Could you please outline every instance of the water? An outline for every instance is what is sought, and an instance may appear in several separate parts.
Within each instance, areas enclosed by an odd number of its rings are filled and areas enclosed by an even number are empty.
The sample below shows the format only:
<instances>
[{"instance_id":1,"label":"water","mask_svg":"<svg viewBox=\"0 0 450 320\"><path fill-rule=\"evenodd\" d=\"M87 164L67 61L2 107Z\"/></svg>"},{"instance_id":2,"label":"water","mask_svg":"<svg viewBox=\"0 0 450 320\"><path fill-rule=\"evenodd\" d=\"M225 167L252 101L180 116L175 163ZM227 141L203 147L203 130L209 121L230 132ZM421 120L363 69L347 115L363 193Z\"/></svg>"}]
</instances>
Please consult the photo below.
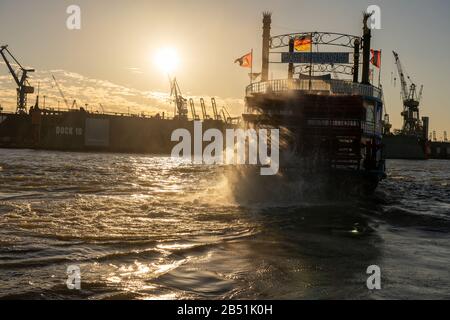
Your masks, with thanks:
<instances>
[{"instance_id":1,"label":"water","mask_svg":"<svg viewBox=\"0 0 450 320\"><path fill-rule=\"evenodd\" d=\"M229 168L194 166L168 158L137 155L71 153L0 149L0 298L53 299L77 298L106 299L402 299L450 298L450 161L388 161L389 180L383 182L374 196L363 199L332 200L303 197L301 192L314 186L303 186L300 192L291 186L284 191L274 187L270 193L247 202L242 195L260 195L259 189L270 189L270 183L242 184L238 192ZM370 292L366 286L366 268L371 265L379 265L382 273L382 290ZM66 285L68 265L78 265L81 271L81 291L69 290Z\"/></svg>"}]
</instances>

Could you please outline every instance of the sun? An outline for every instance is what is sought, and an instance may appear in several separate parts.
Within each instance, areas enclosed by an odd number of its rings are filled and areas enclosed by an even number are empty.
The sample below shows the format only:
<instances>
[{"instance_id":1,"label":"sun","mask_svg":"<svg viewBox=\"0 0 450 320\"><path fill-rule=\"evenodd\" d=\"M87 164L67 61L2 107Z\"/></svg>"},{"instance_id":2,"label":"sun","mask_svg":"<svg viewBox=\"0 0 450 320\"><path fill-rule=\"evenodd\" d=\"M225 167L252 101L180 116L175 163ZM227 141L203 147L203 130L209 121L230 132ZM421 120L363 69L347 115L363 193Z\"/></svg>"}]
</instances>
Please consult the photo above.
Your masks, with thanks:
<instances>
[{"instance_id":1,"label":"sun","mask_svg":"<svg viewBox=\"0 0 450 320\"><path fill-rule=\"evenodd\" d=\"M177 52L174 48L161 48L155 53L154 58L154 64L163 72L170 75L171 74L175 71L178 66L179 62L179 58Z\"/></svg>"}]
</instances>

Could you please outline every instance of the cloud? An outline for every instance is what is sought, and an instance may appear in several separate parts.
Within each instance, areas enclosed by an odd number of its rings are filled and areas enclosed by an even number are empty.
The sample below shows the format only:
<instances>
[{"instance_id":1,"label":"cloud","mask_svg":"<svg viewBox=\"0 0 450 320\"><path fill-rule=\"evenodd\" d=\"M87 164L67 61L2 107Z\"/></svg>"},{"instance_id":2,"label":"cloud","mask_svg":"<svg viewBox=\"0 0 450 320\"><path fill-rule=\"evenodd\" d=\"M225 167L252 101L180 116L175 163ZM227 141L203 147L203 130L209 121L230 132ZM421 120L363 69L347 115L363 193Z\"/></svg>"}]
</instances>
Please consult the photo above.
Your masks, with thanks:
<instances>
[{"instance_id":1,"label":"cloud","mask_svg":"<svg viewBox=\"0 0 450 320\"><path fill-rule=\"evenodd\" d=\"M101 111L101 103L105 112L126 113L140 114L143 112L148 115L164 112L170 116L173 112L173 105L167 92L149 91L142 91L113 83L109 81L86 77L77 73L59 69L45 71L38 71L33 74L31 79L34 86L36 94L28 96L28 105L34 105L39 86L40 97L40 105L43 106L44 94L47 108L67 108L52 77L54 75L70 107L75 99L78 106L88 105L88 110ZM1 75L0 80L0 103L5 110L14 111L16 104L16 87L11 75ZM234 116L242 114L244 102L242 99L224 98L216 97L219 109L226 105L229 112ZM213 114L210 102L211 97L204 96L207 105L208 113ZM185 98L193 98L196 104L197 113L200 113L199 97L194 96ZM139 72L139 68L126 68L133 72Z\"/></svg>"},{"instance_id":2,"label":"cloud","mask_svg":"<svg viewBox=\"0 0 450 320\"><path fill-rule=\"evenodd\" d=\"M144 70L143 72L140 68L132 67L127 68L125 69L127 70L134 74L144 74Z\"/></svg>"}]
</instances>

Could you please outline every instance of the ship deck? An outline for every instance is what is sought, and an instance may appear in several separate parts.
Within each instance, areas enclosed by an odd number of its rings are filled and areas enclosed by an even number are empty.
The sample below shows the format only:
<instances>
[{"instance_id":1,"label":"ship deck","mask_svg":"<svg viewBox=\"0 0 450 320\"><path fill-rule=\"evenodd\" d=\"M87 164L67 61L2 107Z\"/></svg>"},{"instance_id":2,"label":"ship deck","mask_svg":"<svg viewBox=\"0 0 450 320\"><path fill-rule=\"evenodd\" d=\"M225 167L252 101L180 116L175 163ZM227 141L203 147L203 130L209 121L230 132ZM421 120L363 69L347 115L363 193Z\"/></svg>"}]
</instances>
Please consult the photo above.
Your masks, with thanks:
<instances>
[{"instance_id":1,"label":"ship deck","mask_svg":"<svg viewBox=\"0 0 450 320\"><path fill-rule=\"evenodd\" d=\"M355 83L349 80L329 79L331 80L313 79L280 79L268 81L258 82L250 84L246 89L246 97L253 97L260 94L272 94L277 95L282 93L295 91L312 94L322 95L327 94L331 95L362 96L366 98L382 99L382 90L374 86L359 83Z\"/></svg>"}]
</instances>

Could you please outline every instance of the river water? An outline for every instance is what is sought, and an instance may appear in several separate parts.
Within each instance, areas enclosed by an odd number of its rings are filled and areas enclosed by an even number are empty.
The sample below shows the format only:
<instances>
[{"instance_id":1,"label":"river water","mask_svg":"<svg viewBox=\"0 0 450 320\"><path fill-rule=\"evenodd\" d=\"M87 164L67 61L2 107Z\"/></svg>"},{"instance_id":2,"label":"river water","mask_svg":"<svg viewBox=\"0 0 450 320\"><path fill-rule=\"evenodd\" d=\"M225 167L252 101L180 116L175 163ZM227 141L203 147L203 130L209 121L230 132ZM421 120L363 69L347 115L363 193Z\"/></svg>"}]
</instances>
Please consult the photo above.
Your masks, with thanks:
<instances>
[{"instance_id":1,"label":"river water","mask_svg":"<svg viewBox=\"0 0 450 320\"><path fill-rule=\"evenodd\" d=\"M450 161L388 161L389 179L381 184L375 195L364 198L342 200L302 196L303 191L314 186L304 186L299 191L291 186L281 189L267 181L239 184L231 177L230 168L195 166L169 158L138 155L72 153L0 149L0 298L41 299L364 299L450 299ZM372 265L380 266L382 290L368 290L366 269ZM81 290L69 290L66 284L68 266L80 267Z\"/></svg>"}]
</instances>

